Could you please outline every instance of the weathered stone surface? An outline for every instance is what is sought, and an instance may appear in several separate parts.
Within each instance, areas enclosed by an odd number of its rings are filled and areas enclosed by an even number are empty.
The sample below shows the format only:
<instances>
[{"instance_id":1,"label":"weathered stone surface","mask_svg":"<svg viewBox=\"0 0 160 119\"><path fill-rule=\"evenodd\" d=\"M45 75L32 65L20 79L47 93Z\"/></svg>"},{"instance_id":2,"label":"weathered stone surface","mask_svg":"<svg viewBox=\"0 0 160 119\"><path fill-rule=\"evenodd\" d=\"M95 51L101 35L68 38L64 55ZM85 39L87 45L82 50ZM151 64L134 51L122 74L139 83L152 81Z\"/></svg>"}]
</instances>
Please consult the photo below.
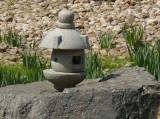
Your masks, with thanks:
<instances>
[{"instance_id":1,"label":"weathered stone surface","mask_svg":"<svg viewBox=\"0 0 160 119\"><path fill-rule=\"evenodd\" d=\"M102 49L95 48L94 44L99 44L99 40L101 32L112 32L116 35L115 40L117 40L119 35L122 35L122 29L125 23L136 25L142 25L145 30L144 36L144 40L151 41L160 38L159 32L160 24L160 1L156 0L139 0L141 1L133 0L110 0L111 2L107 0L17 0L14 2L7 2L4 0L0 0L0 28L3 34L9 27L13 27L19 35L25 35L25 41L24 45L28 45L34 40L37 42L39 38L41 42L42 33L45 31L50 31L55 28L59 24L60 24L61 28L65 28L70 26L70 28L74 26L74 24L70 25L66 24L56 23L59 11L64 8L68 8L70 10L74 12L75 18L75 25L76 29L80 31L82 35L83 34L87 35L89 38L90 45L94 47L92 48L96 51ZM126 45L124 41L120 41L116 43L123 48L124 44ZM0 45L0 50L4 52L6 48ZM92 37L96 37L96 40L92 41ZM127 54L127 49L126 51L124 54ZM39 44L34 48L36 49ZM51 56L51 53L47 55Z\"/></svg>"},{"instance_id":2,"label":"weathered stone surface","mask_svg":"<svg viewBox=\"0 0 160 119\"><path fill-rule=\"evenodd\" d=\"M158 114L158 107L160 104L160 83L154 80L154 77L145 71L141 68L123 68L116 71L107 77L102 79L92 80L86 80L81 83L74 88L65 89L62 93L56 92L52 84L46 81L33 83L24 85L7 86L0 89L0 117L4 119L157 119L156 115Z\"/></svg>"},{"instance_id":3,"label":"weathered stone surface","mask_svg":"<svg viewBox=\"0 0 160 119\"><path fill-rule=\"evenodd\" d=\"M85 49L89 49L88 37L85 35L80 35L80 32L76 31L74 25L74 14L73 12L66 9L65 9L61 11L58 16L58 28L50 32L43 35L42 41L39 47L48 48L64 50L64 49L69 50Z\"/></svg>"},{"instance_id":4,"label":"weathered stone surface","mask_svg":"<svg viewBox=\"0 0 160 119\"><path fill-rule=\"evenodd\" d=\"M74 14L71 10L63 9L58 15L58 28L48 33L43 35L42 41L40 45L39 46L43 48L52 48L53 50L51 58L51 65L52 69L47 69L43 70L44 75L46 79L54 84L54 86L57 90L62 92L65 88L75 87L75 85L79 83L85 79L86 75L84 71L84 67L85 55L84 49L88 49L90 48L88 40L88 37L85 35L80 35L80 32L76 31L74 25Z\"/></svg>"},{"instance_id":5,"label":"weathered stone surface","mask_svg":"<svg viewBox=\"0 0 160 119\"><path fill-rule=\"evenodd\" d=\"M9 45L3 42L1 43L0 44L0 50L1 52L5 52L9 46Z\"/></svg>"}]
</instances>

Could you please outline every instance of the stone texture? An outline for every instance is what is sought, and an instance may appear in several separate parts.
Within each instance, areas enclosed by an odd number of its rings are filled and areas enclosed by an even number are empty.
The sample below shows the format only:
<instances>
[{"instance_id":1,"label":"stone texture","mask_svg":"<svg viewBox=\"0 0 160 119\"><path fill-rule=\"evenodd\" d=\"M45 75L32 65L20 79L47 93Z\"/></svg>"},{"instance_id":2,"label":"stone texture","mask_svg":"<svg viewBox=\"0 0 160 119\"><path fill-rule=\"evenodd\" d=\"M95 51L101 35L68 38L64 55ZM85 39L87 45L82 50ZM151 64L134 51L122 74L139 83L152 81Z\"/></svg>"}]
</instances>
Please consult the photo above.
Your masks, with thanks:
<instances>
[{"instance_id":1,"label":"stone texture","mask_svg":"<svg viewBox=\"0 0 160 119\"><path fill-rule=\"evenodd\" d=\"M16 85L4 87L0 89L0 117L4 119L157 119L158 113L159 115L158 108L160 105L160 83L156 82L154 77L145 71L141 68L133 67L135 68L123 68L118 70L114 72L110 75L101 79L91 80L86 80L81 83L74 88L65 89L62 93L56 92L52 84L46 81L38 82L33 83L24 85Z\"/></svg>"},{"instance_id":2,"label":"stone texture","mask_svg":"<svg viewBox=\"0 0 160 119\"><path fill-rule=\"evenodd\" d=\"M41 39L42 33L45 31L51 30L56 27L58 23L56 22L58 18L57 17L60 10L67 8L72 11L74 11L75 19L75 25L76 29L80 31L81 33L86 35L89 37L90 45L95 47L94 44L99 44L99 38L101 32L113 32L117 36L122 33L122 29L125 22L136 25L142 25L145 29L144 40L151 41L155 39L159 38L160 12L159 1L147 0L135 1L137 0L112 0L115 2L108 2L100 0L44 0L19 0L14 3L15 4L11 4L2 0L0 2L0 29L5 32L8 27L15 27L17 34L21 34L26 36L25 42L26 40L25 46L29 43L34 40ZM150 26L157 29L152 31L146 27ZM125 44L125 41L117 42L118 45ZM96 37L96 42L92 42L92 37ZM66 24L60 24L63 26L69 26ZM96 50L98 48L92 48ZM9 8L8 5L9 4Z\"/></svg>"},{"instance_id":3,"label":"stone texture","mask_svg":"<svg viewBox=\"0 0 160 119\"><path fill-rule=\"evenodd\" d=\"M0 50L1 52L5 52L9 47L9 45L3 42L1 43L0 44Z\"/></svg>"},{"instance_id":4,"label":"stone texture","mask_svg":"<svg viewBox=\"0 0 160 119\"><path fill-rule=\"evenodd\" d=\"M54 71L59 72L74 73L83 72L84 68L85 54L84 50L65 50L67 51L61 50L53 50L51 58L51 66ZM72 60L73 56L81 56L81 64L79 65L73 65L73 61ZM56 57L56 62L55 60Z\"/></svg>"},{"instance_id":5,"label":"stone texture","mask_svg":"<svg viewBox=\"0 0 160 119\"><path fill-rule=\"evenodd\" d=\"M17 47L12 47L14 48L10 49L9 54L14 55L16 55L18 52L19 54L18 49Z\"/></svg>"},{"instance_id":6,"label":"stone texture","mask_svg":"<svg viewBox=\"0 0 160 119\"><path fill-rule=\"evenodd\" d=\"M54 84L54 88L61 92L65 89L63 88L69 88L74 87L79 83L84 80L87 74L85 73L87 72L84 72L80 71L82 72L73 73L57 72L56 72L52 69L46 69L44 70L43 71L44 75L47 80Z\"/></svg>"},{"instance_id":7,"label":"stone texture","mask_svg":"<svg viewBox=\"0 0 160 119\"><path fill-rule=\"evenodd\" d=\"M89 48L89 44L87 43L88 39L87 36L83 36L77 31L72 29L70 30L66 29L62 29L56 28L56 29L50 32L43 38L41 43L39 47L47 48L58 49L67 49L65 50L74 49L87 49Z\"/></svg>"},{"instance_id":8,"label":"stone texture","mask_svg":"<svg viewBox=\"0 0 160 119\"><path fill-rule=\"evenodd\" d=\"M85 54L84 49L88 49L90 48L88 40L88 37L85 35L80 35L80 32L76 31L74 25L74 14L73 12L66 9L65 9L58 13L58 28L50 32L43 35L41 44L39 46L43 48L49 48L53 49L52 55L51 58L51 63L52 69L47 69L43 70L44 75L47 80L53 83L55 88L59 91L63 91L65 89L63 88L75 87L75 85L79 83L85 79L86 75L86 73L82 70L84 70Z\"/></svg>"},{"instance_id":9,"label":"stone texture","mask_svg":"<svg viewBox=\"0 0 160 119\"><path fill-rule=\"evenodd\" d=\"M80 35L80 34L76 29L75 31L74 22L74 13L66 9L65 9L61 11L58 16L58 28L50 32L43 35L41 45L40 43L39 47L48 48L66 50L70 50L85 49L89 49L88 37L85 35Z\"/></svg>"}]
</instances>

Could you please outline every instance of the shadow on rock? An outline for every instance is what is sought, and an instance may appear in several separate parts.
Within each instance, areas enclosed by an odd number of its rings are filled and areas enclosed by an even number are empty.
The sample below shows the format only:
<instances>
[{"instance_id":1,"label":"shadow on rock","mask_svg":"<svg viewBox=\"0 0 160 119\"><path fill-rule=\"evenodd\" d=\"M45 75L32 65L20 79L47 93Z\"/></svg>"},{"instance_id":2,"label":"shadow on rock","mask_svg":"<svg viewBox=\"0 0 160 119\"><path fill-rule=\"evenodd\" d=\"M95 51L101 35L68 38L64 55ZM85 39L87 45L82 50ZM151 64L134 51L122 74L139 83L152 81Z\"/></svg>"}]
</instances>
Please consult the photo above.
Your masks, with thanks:
<instances>
[{"instance_id":1,"label":"shadow on rock","mask_svg":"<svg viewBox=\"0 0 160 119\"><path fill-rule=\"evenodd\" d=\"M117 77L121 75L119 74L111 74L106 77L104 77L100 80L99 81L99 82L106 81L110 79L116 78Z\"/></svg>"}]
</instances>

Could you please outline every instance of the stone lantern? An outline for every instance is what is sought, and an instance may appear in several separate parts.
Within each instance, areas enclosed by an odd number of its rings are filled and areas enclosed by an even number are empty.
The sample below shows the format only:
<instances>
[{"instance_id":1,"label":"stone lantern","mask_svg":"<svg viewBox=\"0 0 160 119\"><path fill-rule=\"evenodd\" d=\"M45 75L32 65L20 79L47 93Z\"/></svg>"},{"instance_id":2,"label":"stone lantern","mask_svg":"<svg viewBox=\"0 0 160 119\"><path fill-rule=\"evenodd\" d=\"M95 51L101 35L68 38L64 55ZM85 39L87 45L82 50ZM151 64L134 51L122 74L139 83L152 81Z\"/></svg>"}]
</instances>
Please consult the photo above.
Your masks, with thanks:
<instances>
[{"instance_id":1,"label":"stone lantern","mask_svg":"<svg viewBox=\"0 0 160 119\"><path fill-rule=\"evenodd\" d=\"M80 35L80 34L76 29L75 31L74 18L74 13L66 9L64 9L59 13L58 18L58 26L55 30L51 31L44 35L43 35L41 44L38 46L40 47L53 49L51 59L51 65L52 69L46 69L43 71L45 78L49 81L54 84L55 89L59 90L57 91L63 91L65 88L76 87L74 86L84 80L86 76L86 72L84 72L85 54L84 50L89 48L88 37L85 35Z\"/></svg>"}]
</instances>

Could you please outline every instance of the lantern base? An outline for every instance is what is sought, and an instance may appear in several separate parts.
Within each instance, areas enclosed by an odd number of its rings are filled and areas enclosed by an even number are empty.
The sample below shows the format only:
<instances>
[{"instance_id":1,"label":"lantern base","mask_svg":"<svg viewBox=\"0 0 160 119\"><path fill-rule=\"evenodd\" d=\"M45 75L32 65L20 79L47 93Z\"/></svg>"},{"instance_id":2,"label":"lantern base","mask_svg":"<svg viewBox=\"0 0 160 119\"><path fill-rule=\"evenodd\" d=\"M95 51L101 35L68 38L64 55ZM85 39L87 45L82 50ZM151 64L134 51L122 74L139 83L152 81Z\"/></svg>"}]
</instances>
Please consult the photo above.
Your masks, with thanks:
<instances>
[{"instance_id":1,"label":"lantern base","mask_svg":"<svg viewBox=\"0 0 160 119\"><path fill-rule=\"evenodd\" d=\"M60 87L56 85L54 85L54 87L57 91L62 92L64 91L62 90L66 89L64 87ZM66 87L68 88L72 88L76 86L71 86L73 87Z\"/></svg>"},{"instance_id":2,"label":"lantern base","mask_svg":"<svg viewBox=\"0 0 160 119\"><path fill-rule=\"evenodd\" d=\"M75 73L71 73L57 72L52 69L46 69L44 70L43 71L44 75L46 79L50 82L54 84L54 88L61 92L65 89L63 88L69 88L77 86L75 85L77 84L84 80L86 76L86 72Z\"/></svg>"}]
</instances>

